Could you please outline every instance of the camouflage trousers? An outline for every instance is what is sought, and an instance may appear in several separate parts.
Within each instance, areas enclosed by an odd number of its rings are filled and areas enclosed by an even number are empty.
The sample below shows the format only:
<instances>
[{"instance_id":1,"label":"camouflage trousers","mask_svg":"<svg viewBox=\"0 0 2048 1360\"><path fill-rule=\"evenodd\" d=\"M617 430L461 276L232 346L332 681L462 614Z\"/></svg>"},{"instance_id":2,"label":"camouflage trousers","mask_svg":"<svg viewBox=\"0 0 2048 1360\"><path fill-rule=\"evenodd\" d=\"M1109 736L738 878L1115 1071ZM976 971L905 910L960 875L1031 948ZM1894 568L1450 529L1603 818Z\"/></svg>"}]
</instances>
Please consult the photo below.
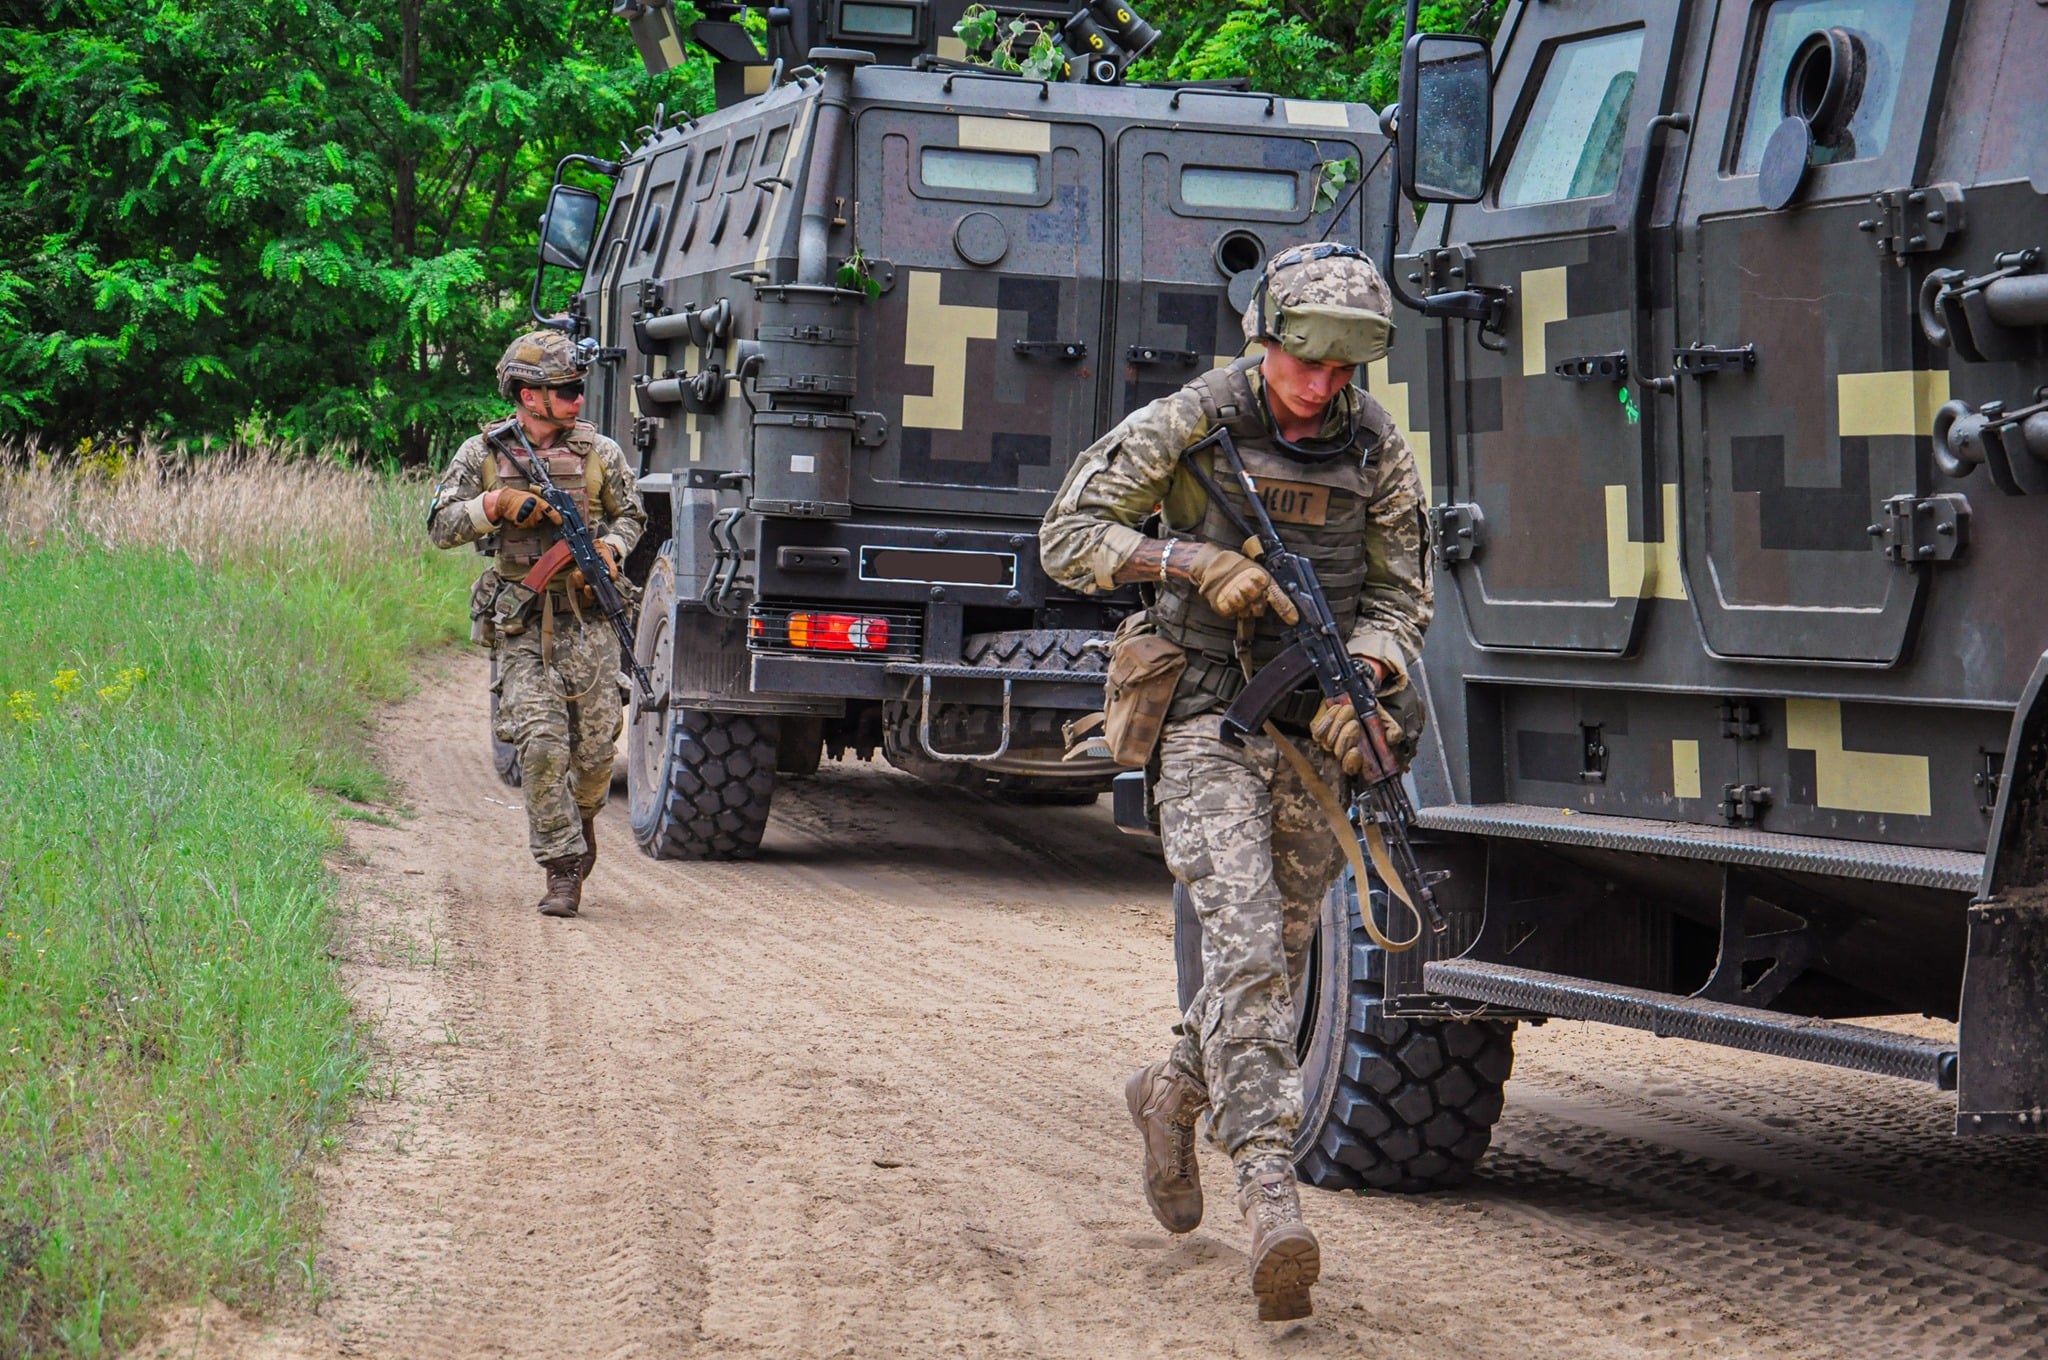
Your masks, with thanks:
<instances>
[{"instance_id":1,"label":"camouflage trousers","mask_svg":"<svg viewBox=\"0 0 2048 1360\"><path fill-rule=\"evenodd\" d=\"M566 611L556 614L550 664L543 661L543 627L536 606L526 630L514 636L499 635L495 645L498 664L496 737L518 749L533 857L540 861L579 854L585 849L580 820L595 816L607 801L616 742L624 720L616 677L620 666L618 640L600 616L586 610L584 623Z\"/></svg>"},{"instance_id":2,"label":"camouflage trousers","mask_svg":"<svg viewBox=\"0 0 2048 1360\"><path fill-rule=\"evenodd\" d=\"M1202 985L1187 1009L1171 1062L1210 1093L1210 1133L1232 1157L1241 1183L1276 1160L1290 1164L1292 1139L1302 1120L1302 1087L1294 1046L1297 1017L1293 989L1302 980L1322 898L1344 868L1343 852L1310 792L1270 738L1253 734L1241 749L1224 744L1219 735L1220 714L1214 712L1169 724L1162 735L1155 793L1167 866L1189 892L1202 925ZM1338 789L1342 777L1333 758L1306 736L1290 738L1323 780Z\"/></svg>"}]
</instances>

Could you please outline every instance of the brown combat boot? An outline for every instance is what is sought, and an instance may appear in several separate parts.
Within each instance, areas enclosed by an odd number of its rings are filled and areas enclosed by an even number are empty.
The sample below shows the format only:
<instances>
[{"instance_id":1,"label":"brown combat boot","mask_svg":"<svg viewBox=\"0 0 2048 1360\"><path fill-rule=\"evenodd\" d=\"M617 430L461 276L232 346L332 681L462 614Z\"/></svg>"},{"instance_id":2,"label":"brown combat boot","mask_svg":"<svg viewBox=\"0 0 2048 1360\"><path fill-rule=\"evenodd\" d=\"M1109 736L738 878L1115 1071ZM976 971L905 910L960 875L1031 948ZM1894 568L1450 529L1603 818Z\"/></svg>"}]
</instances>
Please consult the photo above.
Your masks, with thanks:
<instances>
[{"instance_id":1,"label":"brown combat boot","mask_svg":"<svg viewBox=\"0 0 2048 1360\"><path fill-rule=\"evenodd\" d=\"M1133 1073L1126 1082L1127 1107L1144 1143L1143 1180L1146 1201L1157 1219L1168 1231L1178 1234L1191 1232L1202 1222L1203 1202L1195 1153L1195 1125L1207 1101L1199 1086L1164 1060Z\"/></svg>"},{"instance_id":2,"label":"brown combat boot","mask_svg":"<svg viewBox=\"0 0 2048 1360\"><path fill-rule=\"evenodd\" d=\"M540 914L553 917L573 917L578 914L581 894L581 878L579 872L582 856L565 856L542 861L540 866L547 872L547 889L538 906Z\"/></svg>"},{"instance_id":3,"label":"brown combat boot","mask_svg":"<svg viewBox=\"0 0 2048 1360\"><path fill-rule=\"evenodd\" d=\"M1288 1321L1312 1315L1310 1289L1320 1275L1320 1258L1318 1240L1302 1220L1295 1179L1291 1168L1254 1175L1239 1191L1238 1201L1251 1235L1250 1274L1252 1289L1258 1300L1260 1321Z\"/></svg>"},{"instance_id":4,"label":"brown combat boot","mask_svg":"<svg viewBox=\"0 0 2048 1360\"><path fill-rule=\"evenodd\" d=\"M597 861L597 846L594 817L587 817L582 820L582 830L587 849L577 858L579 882L587 880Z\"/></svg>"}]
</instances>

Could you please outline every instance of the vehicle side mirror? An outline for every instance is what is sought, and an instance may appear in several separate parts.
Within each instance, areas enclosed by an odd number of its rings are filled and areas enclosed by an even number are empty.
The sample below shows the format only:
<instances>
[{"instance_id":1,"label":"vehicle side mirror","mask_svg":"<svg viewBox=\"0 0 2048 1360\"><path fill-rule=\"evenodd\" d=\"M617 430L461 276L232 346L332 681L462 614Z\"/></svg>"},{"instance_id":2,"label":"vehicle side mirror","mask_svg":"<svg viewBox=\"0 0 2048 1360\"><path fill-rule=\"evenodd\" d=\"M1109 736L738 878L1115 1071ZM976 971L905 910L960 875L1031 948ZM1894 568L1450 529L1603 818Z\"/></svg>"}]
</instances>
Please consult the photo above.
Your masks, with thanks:
<instances>
[{"instance_id":1,"label":"vehicle side mirror","mask_svg":"<svg viewBox=\"0 0 2048 1360\"><path fill-rule=\"evenodd\" d=\"M1491 75L1489 49L1483 39L1461 35L1417 34L1408 40L1403 55L1397 134L1399 180L1403 191L1415 202L1471 203L1483 197L1491 137Z\"/></svg>"},{"instance_id":2,"label":"vehicle side mirror","mask_svg":"<svg viewBox=\"0 0 2048 1360\"><path fill-rule=\"evenodd\" d=\"M602 210L601 198L588 190L557 184L551 191L541 221L540 259L543 264L581 271L587 266Z\"/></svg>"}]
</instances>

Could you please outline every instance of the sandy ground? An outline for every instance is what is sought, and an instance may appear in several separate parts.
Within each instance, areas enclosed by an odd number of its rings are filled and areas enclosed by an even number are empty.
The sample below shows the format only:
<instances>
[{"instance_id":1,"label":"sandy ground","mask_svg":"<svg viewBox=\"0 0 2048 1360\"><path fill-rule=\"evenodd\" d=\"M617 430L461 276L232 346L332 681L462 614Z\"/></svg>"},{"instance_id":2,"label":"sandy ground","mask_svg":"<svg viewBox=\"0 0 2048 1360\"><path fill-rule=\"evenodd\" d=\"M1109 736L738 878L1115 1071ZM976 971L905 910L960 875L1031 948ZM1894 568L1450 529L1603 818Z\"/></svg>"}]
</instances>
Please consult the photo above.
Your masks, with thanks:
<instances>
[{"instance_id":1,"label":"sandy ground","mask_svg":"<svg viewBox=\"0 0 2048 1360\"><path fill-rule=\"evenodd\" d=\"M357 824L348 861L347 973L378 1053L376 1084L323 1177L318 1299L267 1319L179 1315L135 1355L256 1357L1083 1356L1715 1357L2038 1356L2048 1352L2048 1145L1951 1138L1952 1102L1916 1085L1570 1023L1524 1029L1495 1150L1467 1188L1420 1199L1304 1193L1327 1263L1311 1321L1260 1325L1245 1285L1241 1231L1218 1194L1202 1229L1178 1241L1157 1230L1143 1205L1120 1079L1167 1043L1174 987L1165 873L1144 847L1114 831L1105 808L1033 810L962 802L881 767L835 766L782 788L760 860L739 866L655 863L633 850L622 799L607 810L583 919L542 920L517 797L493 778L483 717L484 663L442 662L417 698L388 715L381 742L412 814L392 827ZM1205 1150L1206 1183L1226 1186L1227 1163Z\"/></svg>"}]
</instances>

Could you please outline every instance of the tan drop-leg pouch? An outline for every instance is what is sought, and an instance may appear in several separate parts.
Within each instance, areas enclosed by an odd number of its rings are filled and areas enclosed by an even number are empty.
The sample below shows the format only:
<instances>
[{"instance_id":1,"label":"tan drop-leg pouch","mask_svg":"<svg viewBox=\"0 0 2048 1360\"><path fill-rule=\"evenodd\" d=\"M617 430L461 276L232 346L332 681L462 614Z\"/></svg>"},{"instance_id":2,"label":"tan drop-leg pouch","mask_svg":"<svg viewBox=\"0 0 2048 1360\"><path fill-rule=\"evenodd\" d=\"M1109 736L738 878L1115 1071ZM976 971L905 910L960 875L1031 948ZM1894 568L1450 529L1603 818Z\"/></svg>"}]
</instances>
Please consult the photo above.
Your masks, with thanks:
<instances>
[{"instance_id":1,"label":"tan drop-leg pouch","mask_svg":"<svg viewBox=\"0 0 2048 1360\"><path fill-rule=\"evenodd\" d=\"M1144 613L1133 614L1120 625L1111 645L1104 689L1104 735L1112 761L1127 768L1142 768L1148 763L1163 729L1178 681L1187 664L1184 649L1153 631Z\"/></svg>"}]
</instances>

